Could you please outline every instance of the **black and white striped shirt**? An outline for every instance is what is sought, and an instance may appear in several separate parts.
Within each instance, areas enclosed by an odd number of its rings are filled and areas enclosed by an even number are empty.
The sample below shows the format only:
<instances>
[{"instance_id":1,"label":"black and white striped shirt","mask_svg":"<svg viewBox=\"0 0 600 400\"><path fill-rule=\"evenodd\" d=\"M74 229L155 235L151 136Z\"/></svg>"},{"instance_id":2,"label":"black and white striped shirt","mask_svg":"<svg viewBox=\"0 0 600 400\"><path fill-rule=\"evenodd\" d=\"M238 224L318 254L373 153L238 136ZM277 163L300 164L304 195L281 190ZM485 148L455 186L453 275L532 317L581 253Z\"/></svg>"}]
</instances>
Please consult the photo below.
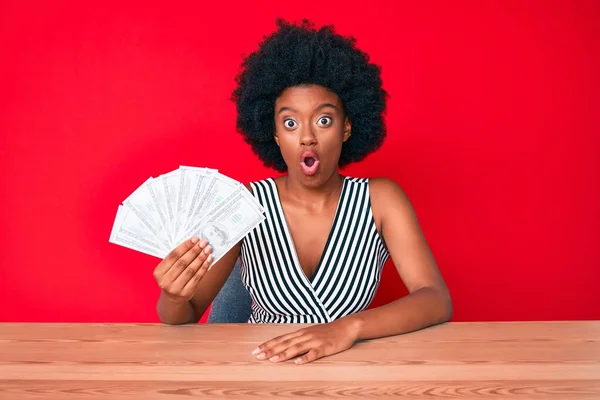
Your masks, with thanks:
<instances>
[{"instance_id":1,"label":"black and white striped shirt","mask_svg":"<svg viewBox=\"0 0 600 400\"><path fill-rule=\"evenodd\" d=\"M383 266L390 255L377 231L371 208L368 179L345 177L331 230L319 263L312 277L308 278L302 269L284 215L275 181L271 178L251 183L252 192L266 211L266 219L243 239L241 249L241 272L242 282L248 290L252 300L252 312L248 323L326 323L363 310L371 303L379 283Z\"/></svg>"}]
</instances>

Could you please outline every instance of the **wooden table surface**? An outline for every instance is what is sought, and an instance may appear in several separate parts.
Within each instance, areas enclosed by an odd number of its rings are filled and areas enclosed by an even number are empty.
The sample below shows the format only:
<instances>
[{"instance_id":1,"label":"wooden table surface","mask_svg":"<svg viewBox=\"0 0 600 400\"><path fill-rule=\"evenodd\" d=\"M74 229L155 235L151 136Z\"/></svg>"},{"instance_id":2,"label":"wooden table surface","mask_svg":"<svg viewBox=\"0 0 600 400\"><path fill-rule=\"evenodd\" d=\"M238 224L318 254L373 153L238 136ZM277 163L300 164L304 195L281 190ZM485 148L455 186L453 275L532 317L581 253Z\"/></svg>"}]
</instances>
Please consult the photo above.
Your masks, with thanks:
<instances>
[{"instance_id":1,"label":"wooden table surface","mask_svg":"<svg viewBox=\"0 0 600 400\"><path fill-rule=\"evenodd\" d=\"M403 335L358 343L351 350L305 365L296 365L291 362L277 364L257 360L250 352L259 344L275 336L297 329L303 325L251 325L217 324L173 326L153 324L72 324L0 323L0 399L187 399L194 396L216 398L286 398L298 396L309 398L378 398L382 397L488 399L600 399L600 321L581 321L576 322L450 323Z\"/></svg>"}]
</instances>

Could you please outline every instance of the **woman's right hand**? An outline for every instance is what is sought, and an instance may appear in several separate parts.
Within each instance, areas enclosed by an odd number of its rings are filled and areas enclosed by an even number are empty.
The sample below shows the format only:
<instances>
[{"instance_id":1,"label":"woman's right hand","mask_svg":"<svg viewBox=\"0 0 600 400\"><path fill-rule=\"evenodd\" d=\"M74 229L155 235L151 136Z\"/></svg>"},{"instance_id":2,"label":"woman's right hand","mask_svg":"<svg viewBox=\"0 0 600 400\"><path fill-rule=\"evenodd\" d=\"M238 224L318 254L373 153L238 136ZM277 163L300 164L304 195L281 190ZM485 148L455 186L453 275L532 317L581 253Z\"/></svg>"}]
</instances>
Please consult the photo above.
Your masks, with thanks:
<instances>
[{"instance_id":1,"label":"woman's right hand","mask_svg":"<svg viewBox=\"0 0 600 400\"><path fill-rule=\"evenodd\" d=\"M154 276L163 293L173 302L183 304L191 299L200 281L206 273L212 262L213 256L210 254L212 250L205 239L199 240L196 236L182 243L168 254L157 266L154 271Z\"/></svg>"}]
</instances>

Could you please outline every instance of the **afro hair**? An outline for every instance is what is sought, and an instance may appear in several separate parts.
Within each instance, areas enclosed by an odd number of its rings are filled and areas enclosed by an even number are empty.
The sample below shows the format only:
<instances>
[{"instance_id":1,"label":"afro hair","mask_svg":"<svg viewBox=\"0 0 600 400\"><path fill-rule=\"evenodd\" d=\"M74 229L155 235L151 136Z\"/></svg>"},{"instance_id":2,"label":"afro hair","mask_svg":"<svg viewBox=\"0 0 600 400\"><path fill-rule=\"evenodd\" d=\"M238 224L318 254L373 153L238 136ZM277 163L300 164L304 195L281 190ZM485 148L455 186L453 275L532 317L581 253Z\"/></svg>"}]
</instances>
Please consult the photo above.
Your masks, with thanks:
<instances>
[{"instance_id":1,"label":"afro hair","mask_svg":"<svg viewBox=\"0 0 600 400\"><path fill-rule=\"evenodd\" d=\"M281 20L277 20L278 30L264 37L257 50L243 59L241 70L235 79L237 84L232 96L237 108L237 129L265 165L283 173L288 168L274 139L275 128L274 115L275 101L286 88L300 85L315 84L325 87L333 92L341 99L345 115L352 122L352 135L343 145L339 162L340 167L361 160L382 145L386 132L383 117L386 106L387 93L383 90L379 67L369 62L368 55L355 47L356 40L352 37L344 37L336 33L331 25L315 29L313 24L305 20L298 26Z\"/></svg>"}]
</instances>

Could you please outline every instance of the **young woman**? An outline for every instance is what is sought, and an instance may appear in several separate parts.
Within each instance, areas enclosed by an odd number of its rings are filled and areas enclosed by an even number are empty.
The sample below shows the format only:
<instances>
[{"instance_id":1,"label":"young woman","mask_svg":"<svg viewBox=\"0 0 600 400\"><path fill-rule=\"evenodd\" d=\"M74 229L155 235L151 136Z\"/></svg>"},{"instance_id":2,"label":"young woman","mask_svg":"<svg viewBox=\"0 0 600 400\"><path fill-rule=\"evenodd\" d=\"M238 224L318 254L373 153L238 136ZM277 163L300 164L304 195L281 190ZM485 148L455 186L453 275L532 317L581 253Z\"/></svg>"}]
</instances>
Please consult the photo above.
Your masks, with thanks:
<instances>
[{"instance_id":1,"label":"young woman","mask_svg":"<svg viewBox=\"0 0 600 400\"><path fill-rule=\"evenodd\" d=\"M384 117L386 94L382 87L379 68L368 61L368 56L355 47L354 39L340 36L329 26L316 29L306 21L299 26L278 21L278 29L263 40L258 49L244 60L233 96L238 111L237 128L264 164L286 174L280 177L251 183L248 188L266 210L266 220L240 242L209 271L212 260L210 243L203 238L191 238L172 251L156 268L154 274L161 289L157 308L161 321L170 324L196 323L227 280L236 260L240 255L242 280L252 299L251 323L308 323L314 325L266 342L253 351L258 358L278 362L292 359L297 363L304 363L349 349L357 340L401 334L448 321L453 313L450 295L420 228L412 206L403 191L394 181L384 178L355 178L340 175L338 168L361 159L381 146L385 135ZM410 294L384 306L365 311L375 294L382 268L390 255Z\"/></svg>"}]
</instances>

